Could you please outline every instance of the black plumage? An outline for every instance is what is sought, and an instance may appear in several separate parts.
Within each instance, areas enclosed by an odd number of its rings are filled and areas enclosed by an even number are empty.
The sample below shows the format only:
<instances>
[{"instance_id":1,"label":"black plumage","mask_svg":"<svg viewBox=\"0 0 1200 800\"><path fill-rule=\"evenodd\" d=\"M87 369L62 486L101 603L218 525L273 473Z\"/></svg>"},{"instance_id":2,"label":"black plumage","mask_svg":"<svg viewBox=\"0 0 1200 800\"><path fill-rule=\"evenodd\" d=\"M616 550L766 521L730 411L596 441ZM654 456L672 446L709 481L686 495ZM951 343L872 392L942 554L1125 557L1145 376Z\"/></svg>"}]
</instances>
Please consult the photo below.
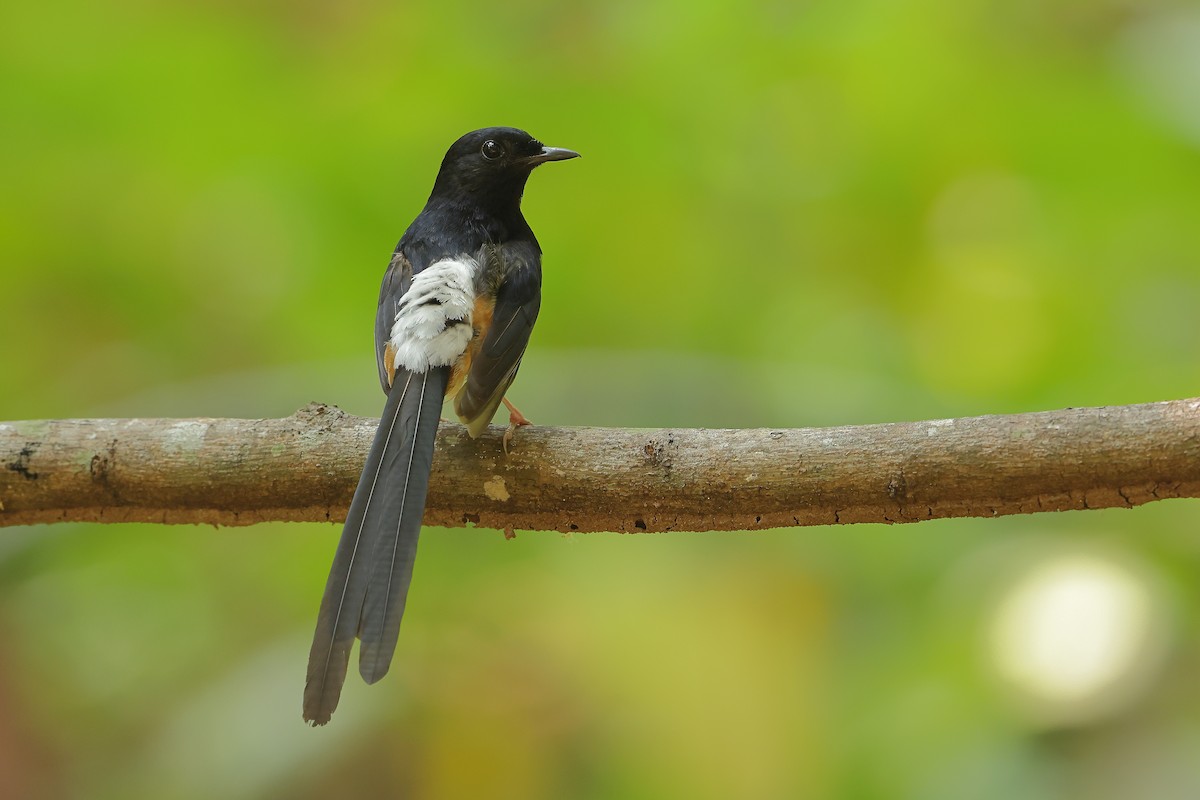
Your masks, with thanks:
<instances>
[{"instance_id":1,"label":"black plumage","mask_svg":"<svg viewBox=\"0 0 1200 800\"><path fill-rule=\"evenodd\" d=\"M541 248L520 210L521 195L532 169L544 162L577 157L573 151L546 147L525 132L512 128L489 128L467 134L454 143L445 156L426 206L402 236L382 281L374 333L380 381L388 397L336 551L322 601L309 660L303 711L304 719L316 725L327 723L338 702L354 638L360 638L360 673L368 684L379 680L389 668L408 591L426 497L441 406L446 395L454 398L455 411L475 437L485 429L514 379L540 307Z\"/></svg>"}]
</instances>

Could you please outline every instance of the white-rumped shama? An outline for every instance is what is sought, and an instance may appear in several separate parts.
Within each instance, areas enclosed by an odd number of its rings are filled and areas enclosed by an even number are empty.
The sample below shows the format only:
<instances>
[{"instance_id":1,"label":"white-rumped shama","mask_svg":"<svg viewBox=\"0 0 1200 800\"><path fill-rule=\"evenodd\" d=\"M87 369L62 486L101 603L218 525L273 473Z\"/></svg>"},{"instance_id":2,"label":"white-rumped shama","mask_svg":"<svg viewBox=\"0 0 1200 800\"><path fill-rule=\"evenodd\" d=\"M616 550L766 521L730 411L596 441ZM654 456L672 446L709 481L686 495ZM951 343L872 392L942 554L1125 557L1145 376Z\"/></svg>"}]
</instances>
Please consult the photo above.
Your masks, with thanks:
<instances>
[{"instance_id":1,"label":"white-rumped shama","mask_svg":"<svg viewBox=\"0 0 1200 800\"><path fill-rule=\"evenodd\" d=\"M426 206L401 237L382 281L375 327L377 366L387 400L348 514L323 595L308 664L302 717L313 725L327 724L339 701L354 638L361 639L359 673L369 685L386 675L395 649L423 517L441 406L445 398L453 398L455 412L475 438L487 427L515 377L540 307L541 249L519 206L528 176L539 164L578 157L572 150L546 147L521 129L498 127L473 131L456 140L445 155ZM514 425L526 421L513 409Z\"/></svg>"}]
</instances>

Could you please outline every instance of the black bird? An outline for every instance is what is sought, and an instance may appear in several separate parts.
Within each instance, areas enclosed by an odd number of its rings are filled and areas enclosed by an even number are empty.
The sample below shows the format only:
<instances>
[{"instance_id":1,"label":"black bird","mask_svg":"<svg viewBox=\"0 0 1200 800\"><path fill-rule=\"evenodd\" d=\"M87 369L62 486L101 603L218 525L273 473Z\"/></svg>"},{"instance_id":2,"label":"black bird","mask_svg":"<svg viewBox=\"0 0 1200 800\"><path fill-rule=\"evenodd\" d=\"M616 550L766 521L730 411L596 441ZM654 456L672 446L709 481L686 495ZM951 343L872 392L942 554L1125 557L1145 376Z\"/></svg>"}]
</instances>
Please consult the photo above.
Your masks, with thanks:
<instances>
[{"instance_id":1,"label":"black bird","mask_svg":"<svg viewBox=\"0 0 1200 800\"><path fill-rule=\"evenodd\" d=\"M453 397L455 411L473 438L485 429L503 400L511 411L510 427L528 422L503 398L519 367L540 306L541 249L519 206L530 171L542 163L578 157L575 151L545 146L524 131L503 126L470 132L457 140L446 153L427 204L401 238L383 278L374 330L379 378L387 398L380 423L355 492L322 599L308 665L302 717L313 725L327 724L338 703L354 638L361 639L359 673L369 685L386 675L396 646L425 506L435 438L443 399Z\"/></svg>"}]
</instances>

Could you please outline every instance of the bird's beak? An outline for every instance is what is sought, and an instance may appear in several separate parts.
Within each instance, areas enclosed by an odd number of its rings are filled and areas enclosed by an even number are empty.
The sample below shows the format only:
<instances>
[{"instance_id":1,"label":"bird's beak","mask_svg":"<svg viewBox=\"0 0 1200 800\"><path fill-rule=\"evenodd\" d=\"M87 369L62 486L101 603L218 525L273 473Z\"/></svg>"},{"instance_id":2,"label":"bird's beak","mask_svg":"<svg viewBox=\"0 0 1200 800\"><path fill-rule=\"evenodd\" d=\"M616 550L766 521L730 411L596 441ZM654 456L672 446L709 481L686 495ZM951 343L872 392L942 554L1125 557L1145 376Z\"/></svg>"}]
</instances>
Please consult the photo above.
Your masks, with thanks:
<instances>
[{"instance_id":1,"label":"bird's beak","mask_svg":"<svg viewBox=\"0 0 1200 800\"><path fill-rule=\"evenodd\" d=\"M565 148L549 147L544 146L540 153L529 157L529 163L534 166L551 161L560 161L580 157L579 153Z\"/></svg>"}]
</instances>

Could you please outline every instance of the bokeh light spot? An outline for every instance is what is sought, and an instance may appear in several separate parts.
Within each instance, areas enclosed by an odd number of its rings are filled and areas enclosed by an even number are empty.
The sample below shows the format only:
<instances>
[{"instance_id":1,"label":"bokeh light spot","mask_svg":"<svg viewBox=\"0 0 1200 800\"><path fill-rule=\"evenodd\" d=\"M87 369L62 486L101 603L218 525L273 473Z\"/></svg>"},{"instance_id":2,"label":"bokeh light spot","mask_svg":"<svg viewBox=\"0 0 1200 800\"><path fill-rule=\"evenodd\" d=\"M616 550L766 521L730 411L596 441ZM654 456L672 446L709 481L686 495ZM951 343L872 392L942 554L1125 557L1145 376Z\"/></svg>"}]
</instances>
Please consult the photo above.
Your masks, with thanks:
<instances>
[{"instance_id":1,"label":"bokeh light spot","mask_svg":"<svg viewBox=\"0 0 1200 800\"><path fill-rule=\"evenodd\" d=\"M990 650L1000 677L1026 701L1036 721L1046 724L1071 724L1087 722L1121 709L1143 689L1145 677L1161 661L1161 615L1150 580L1121 561L1090 553L1073 553L1053 557L1025 572L1000 599L990 632Z\"/></svg>"}]
</instances>

